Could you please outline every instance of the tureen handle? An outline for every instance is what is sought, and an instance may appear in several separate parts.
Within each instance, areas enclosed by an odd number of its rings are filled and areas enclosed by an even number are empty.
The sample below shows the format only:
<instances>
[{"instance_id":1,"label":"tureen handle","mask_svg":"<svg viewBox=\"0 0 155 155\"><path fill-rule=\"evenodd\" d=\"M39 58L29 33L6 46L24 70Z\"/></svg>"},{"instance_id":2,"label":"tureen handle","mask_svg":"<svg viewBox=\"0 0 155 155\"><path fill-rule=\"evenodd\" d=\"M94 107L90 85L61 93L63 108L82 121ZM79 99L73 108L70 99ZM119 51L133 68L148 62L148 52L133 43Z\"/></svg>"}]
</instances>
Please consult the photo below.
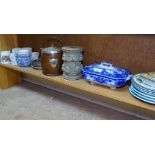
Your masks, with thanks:
<instances>
[{"instance_id":1,"label":"tureen handle","mask_svg":"<svg viewBox=\"0 0 155 155\"><path fill-rule=\"evenodd\" d=\"M112 64L108 62L103 61L102 63L101 61L101 65L108 67L112 67Z\"/></svg>"},{"instance_id":2,"label":"tureen handle","mask_svg":"<svg viewBox=\"0 0 155 155\"><path fill-rule=\"evenodd\" d=\"M132 80L130 79L134 76L131 74L129 74L126 79L126 81Z\"/></svg>"}]
</instances>

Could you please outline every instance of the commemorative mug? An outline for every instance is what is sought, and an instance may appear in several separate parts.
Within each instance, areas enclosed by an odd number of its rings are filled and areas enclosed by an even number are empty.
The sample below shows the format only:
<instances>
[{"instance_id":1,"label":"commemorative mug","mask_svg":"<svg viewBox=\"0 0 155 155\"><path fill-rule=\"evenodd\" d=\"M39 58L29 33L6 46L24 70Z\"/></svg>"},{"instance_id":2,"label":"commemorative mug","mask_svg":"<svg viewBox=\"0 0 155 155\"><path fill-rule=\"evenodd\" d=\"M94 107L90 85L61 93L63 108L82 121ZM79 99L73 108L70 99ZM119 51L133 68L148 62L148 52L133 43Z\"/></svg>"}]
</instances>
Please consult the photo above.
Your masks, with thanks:
<instances>
[{"instance_id":1,"label":"commemorative mug","mask_svg":"<svg viewBox=\"0 0 155 155\"><path fill-rule=\"evenodd\" d=\"M10 58L11 52L9 51L1 51L0 54L0 63L3 64L11 64L11 59Z\"/></svg>"}]
</instances>

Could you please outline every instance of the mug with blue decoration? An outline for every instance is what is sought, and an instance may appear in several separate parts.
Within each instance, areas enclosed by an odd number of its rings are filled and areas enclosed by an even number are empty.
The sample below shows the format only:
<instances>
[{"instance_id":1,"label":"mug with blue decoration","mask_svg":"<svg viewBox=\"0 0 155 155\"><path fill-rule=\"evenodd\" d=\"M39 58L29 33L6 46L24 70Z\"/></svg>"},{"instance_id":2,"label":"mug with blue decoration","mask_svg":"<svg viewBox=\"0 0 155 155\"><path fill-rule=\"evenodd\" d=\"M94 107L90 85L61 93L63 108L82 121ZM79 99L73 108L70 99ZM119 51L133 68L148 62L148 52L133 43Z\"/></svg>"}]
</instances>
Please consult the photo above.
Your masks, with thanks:
<instances>
[{"instance_id":1,"label":"mug with blue decoration","mask_svg":"<svg viewBox=\"0 0 155 155\"><path fill-rule=\"evenodd\" d=\"M20 48L17 50L15 56L16 54L16 58L17 64L21 67L28 67L31 63L32 49L33 48L27 47L25 48Z\"/></svg>"}]
</instances>

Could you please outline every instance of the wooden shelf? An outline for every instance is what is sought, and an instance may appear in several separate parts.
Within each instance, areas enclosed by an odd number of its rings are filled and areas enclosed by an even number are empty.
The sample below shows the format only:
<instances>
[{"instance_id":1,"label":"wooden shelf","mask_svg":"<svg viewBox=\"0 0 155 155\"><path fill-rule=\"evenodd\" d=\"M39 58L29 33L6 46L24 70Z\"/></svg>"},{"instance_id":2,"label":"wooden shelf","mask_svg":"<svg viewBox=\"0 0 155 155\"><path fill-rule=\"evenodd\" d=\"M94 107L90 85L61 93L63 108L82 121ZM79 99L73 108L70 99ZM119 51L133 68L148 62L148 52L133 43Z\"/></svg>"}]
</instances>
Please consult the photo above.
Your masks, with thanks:
<instances>
[{"instance_id":1,"label":"wooden shelf","mask_svg":"<svg viewBox=\"0 0 155 155\"><path fill-rule=\"evenodd\" d=\"M154 113L155 115L155 106L141 101L135 98L128 92L129 86L125 86L125 87L112 90L109 88L102 86L96 85L92 85L83 79L78 80L74 81L70 81L66 80L61 76L46 76L42 74L42 71L35 70L31 68L22 68L17 66L9 65L5 65L1 64L1 66L12 70L18 71L18 72L33 76L34 76L43 80L49 81L55 83L75 89L95 95L102 97L109 100L109 101L118 102L124 105L129 105L133 107L134 108L138 108L150 111Z\"/></svg>"}]
</instances>

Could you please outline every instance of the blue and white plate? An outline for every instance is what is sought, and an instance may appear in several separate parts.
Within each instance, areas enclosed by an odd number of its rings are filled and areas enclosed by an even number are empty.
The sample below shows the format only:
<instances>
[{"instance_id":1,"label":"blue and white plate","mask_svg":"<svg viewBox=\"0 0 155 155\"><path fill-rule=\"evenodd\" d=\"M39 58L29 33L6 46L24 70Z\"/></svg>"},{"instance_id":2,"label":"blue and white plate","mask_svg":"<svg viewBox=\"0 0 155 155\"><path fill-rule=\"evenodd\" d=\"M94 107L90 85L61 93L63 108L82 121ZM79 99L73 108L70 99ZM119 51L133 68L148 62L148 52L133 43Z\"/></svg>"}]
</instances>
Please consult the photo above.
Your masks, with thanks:
<instances>
[{"instance_id":1,"label":"blue and white plate","mask_svg":"<svg viewBox=\"0 0 155 155\"><path fill-rule=\"evenodd\" d=\"M155 82L154 78L151 78L150 77L149 75L151 75L153 76L152 77L154 76L151 74L151 72L149 73L141 73L133 76L132 81L133 82L139 86L140 87L147 90L152 92L155 93Z\"/></svg>"},{"instance_id":2,"label":"blue and white plate","mask_svg":"<svg viewBox=\"0 0 155 155\"><path fill-rule=\"evenodd\" d=\"M142 74L142 77L146 79L147 80L152 80L150 81L155 82L155 72L150 72Z\"/></svg>"},{"instance_id":3,"label":"blue and white plate","mask_svg":"<svg viewBox=\"0 0 155 155\"><path fill-rule=\"evenodd\" d=\"M130 86L129 90L132 95L140 100L141 100L148 103L153 104L155 104L155 99L150 99L152 98L147 97L136 92L133 88L133 86Z\"/></svg>"},{"instance_id":4,"label":"blue and white plate","mask_svg":"<svg viewBox=\"0 0 155 155\"><path fill-rule=\"evenodd\" d=\"M155 91L151 90L150 90L139 85L132 80L132 85L138 90L145 93L150 95L154 95L155 97Z\"/></svg>"},{"instance_id":5,"label":"blue and white plate","mask_svg":"<svg viewBox=\"0 0 155 155\"><path fill-rule=\"evenodd\" d=\"M155 102L155 99L154 98L147 95L138 91L133 87L131 85L131 88L132 92L136 94L138 96L144 99L149 100Z\"/></svg>"},{"instance_id":6,"label":"blue and white plate","mask_svg":"<svg viewBox=\"0 0 155 155\"><path fill-rule=\"evenodd\" d=\"M132 85L131 84L131 89L136 93L141 96L149 99L155 100L155 95L153 95L147 94L138 90Z\"/></svg>"}]
</instances>

